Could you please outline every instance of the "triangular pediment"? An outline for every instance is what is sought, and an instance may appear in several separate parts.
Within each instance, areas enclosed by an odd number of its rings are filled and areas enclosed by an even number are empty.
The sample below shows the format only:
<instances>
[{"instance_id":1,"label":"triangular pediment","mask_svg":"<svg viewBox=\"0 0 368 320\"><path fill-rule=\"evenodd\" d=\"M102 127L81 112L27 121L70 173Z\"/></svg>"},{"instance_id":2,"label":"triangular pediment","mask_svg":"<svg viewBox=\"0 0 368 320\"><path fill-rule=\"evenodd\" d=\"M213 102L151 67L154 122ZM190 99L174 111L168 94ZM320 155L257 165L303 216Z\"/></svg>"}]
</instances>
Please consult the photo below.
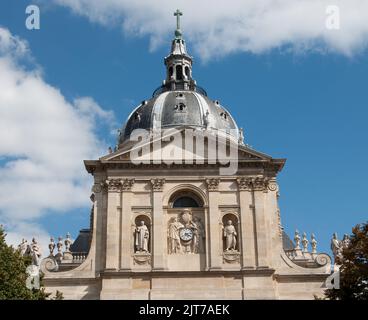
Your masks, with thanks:
<instances>
[{"instance_id":1,"label":"triangular pediment","mask_svg":"<svg viewBox=\"0 0 368 320\"><path fill-rule=\"evenodd\" d=\"M168 131L165 135L161 135L157 137L152 136L148 139L141 142L127 143L123 148L99 158L103 162L111 162L128 161L132 160L132 155L135 158L140 155L144 159L160 159L164 160L171 159L175 160L189 159L187 158L210 160L217 159L220 155L224 153L228 144L227 154L226 158L236 158L240 161L270 161L273 157L257 151L245 145L231 142L233 150L229 151L229 141L224 139L219 139L212 141L210 136L209 140L204 140L203 148L199 147L199 152L193 142L192 147L186 145L182 135L184 129ZM173 139L173 136L179 137L181 133L182 139Z\"/></svg>"}]
</instances>

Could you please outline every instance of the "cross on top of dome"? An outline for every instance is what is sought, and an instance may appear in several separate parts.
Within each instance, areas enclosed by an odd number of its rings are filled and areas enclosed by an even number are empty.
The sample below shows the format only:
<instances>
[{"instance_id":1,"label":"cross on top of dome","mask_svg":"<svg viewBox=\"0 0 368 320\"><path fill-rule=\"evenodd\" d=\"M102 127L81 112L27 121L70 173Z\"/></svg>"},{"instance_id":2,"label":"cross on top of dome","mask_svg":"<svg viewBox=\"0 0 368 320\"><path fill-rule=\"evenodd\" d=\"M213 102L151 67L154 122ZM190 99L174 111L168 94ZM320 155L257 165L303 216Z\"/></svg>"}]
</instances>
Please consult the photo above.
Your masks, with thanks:
<instances>
[{"instance_id":1,"label":"cross on top of dome","mask_svg":"<svg viewBox=\"0 0 368 320\"><path fill-rule=\"evenodd\" d=\"M178 9L174 12L174 16L176 16L177 22L177 27L175 33L175 37L178 39L180 39L182 35L180 28L180 16L181 16L184 14Z\"/></svg>"}]
</instances>

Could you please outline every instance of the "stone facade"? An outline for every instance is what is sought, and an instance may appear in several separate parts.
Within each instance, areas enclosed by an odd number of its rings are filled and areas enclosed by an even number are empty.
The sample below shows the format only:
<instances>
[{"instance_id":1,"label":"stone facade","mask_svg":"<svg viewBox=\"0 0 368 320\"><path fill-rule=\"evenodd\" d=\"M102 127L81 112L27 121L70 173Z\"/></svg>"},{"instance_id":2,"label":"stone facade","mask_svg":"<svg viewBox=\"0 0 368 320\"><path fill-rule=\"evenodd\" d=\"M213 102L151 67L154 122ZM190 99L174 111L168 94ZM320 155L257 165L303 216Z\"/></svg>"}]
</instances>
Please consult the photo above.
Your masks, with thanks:
<instances>
[{"instance_id":1,"label":"stone facade","mask_svg":"<svg viewBox=\"0 0 368 320\"><path fill-rule=\"evenodd\" d=\"M50 256L41 262L41 268L45 274L44 281L48 291L61 291L66 299L312 299L323 292L323 284L330 271L331 259L326 255L317 253L315 238L311 240L312 252L307 251L308 241L303 235L303 250L298 247L285 249L278 205L279 190L276 176L283 169L286 159L276 159L247 147L244 143L243 130L238 128L232 117L219 102L209 100L204 91L198 88L192 77L192 58L187 55L181 31L176 30L171 53L165 60L167 68L167 79L151 100L142 102L131 115L122 129L116 150L97 160L84 161L87 171L93 175L90 244L88 255L77 261L72 253L68 253L69 260L54 256L50 248ZM154 131L163 126L178 129L180 135L188 128L208 137L204 140L204 150L206 155L223 144L220 138L211 140L213 134L230 132L228 138L237 145L232 159L236 162L236 170L228 175L221 174L222 163L219 158L209 156L193 161L186 161L188 153L186 149L166 138L173 133L158 138ZM139 147L148 161L137 164L132 157L138 146L128 138L134 129L148 129L145 143ZM173 162L156 161L157 152L161 157L174 152L177 156ZM198 147L189 155L199 155ZM159 149L153 147L158 142L162 143Z\"/></svg>"},{"instance_id":2,"label":"stone facade","mask_svg":"<svg viewBox=\"0 0 368 320\"><path fill-rule=\"evenodd\" d=\"M93 198L94 204L92 241L89 253L84 262L74 269L68 271L52 272L46 270L45 282L48 290L61 290L66 298L77 299L278 299L312 299L314 294L321 295L323 282L330 272L328 259L309 267L298 264L283 250L279 218L278 200L277 171L281 169L284 161L261 157L259 153L242 146L240 153L249 153L255 158L240 165L236 176L224 176L213 175L214 169L207 165L195 166L176 165L167 170L161 164L134 166L121 159L122 152L117 152L95 161L86 161L87 170L93 174L95 180ZM176 221L183 226L198 223L199 218L202 225L199 235L200 246L196 249L193 244L186 245L179 236L180 251L174 252L170 236L170 226ZM147 252L136 251L136 229L140 221L144 221L149 233L148 248ZM236 230L236 248L226 251L224 230L229 219ZM189 208L175 207L175 201L184 197L194 199L198 206Z\"/></svg>"}]
</instances>

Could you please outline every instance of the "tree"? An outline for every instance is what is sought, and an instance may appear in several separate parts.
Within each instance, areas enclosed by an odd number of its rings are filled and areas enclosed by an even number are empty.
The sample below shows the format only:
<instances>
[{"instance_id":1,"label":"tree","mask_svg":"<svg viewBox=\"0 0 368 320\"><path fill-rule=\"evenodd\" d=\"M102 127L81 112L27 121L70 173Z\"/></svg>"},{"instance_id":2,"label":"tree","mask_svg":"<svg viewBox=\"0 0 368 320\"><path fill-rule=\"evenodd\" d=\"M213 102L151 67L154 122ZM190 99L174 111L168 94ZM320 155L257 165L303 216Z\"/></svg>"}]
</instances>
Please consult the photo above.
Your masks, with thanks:
<instances>
[{"instance_id":1,"label":"tree","mask_svg":"<svg viewBox=\"0 0 368 320\"><path fill-rule=\"evenodd\" d=\"M49 297L51 293L46 293L44 288L40 279L40 289L28 289L26 285L26 280L28 276L26 269L31 263L30 257L23 257L20 252L12 247L7 245L5 239L6 235L2 226L0 224L0 299L39 300L43 300ZM56 298L62 299L62 294L58 293Z\"/></svg>"},{"instance_id":2,"label":"tree","mask_svg":"<svg viewBox=\"0 0 368 320\"><path fill-rule=\"evenodd\" d=\"M359 224L353 228L349 246L343 249L341 257L336 259L336 263L340 265L340 289L329 289L325 291L326 297L332 300L368 300L368 221L367 223Z\"/></svg>"}]
</instances>

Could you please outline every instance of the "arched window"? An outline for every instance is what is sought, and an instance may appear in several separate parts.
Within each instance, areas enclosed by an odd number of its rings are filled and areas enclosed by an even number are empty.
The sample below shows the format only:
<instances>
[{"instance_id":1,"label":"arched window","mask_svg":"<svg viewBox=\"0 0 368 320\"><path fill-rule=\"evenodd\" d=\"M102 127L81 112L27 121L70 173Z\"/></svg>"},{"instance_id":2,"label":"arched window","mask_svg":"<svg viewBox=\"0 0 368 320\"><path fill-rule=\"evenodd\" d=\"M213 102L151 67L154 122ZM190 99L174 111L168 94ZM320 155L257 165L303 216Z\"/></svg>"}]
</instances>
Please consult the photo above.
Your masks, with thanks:
<instances>
[{"instance_id":1,"label":"arched window","mask_svg":"<svg viewBox=\"0 0 368 320\"><path fill-rule=\"evenodd\" d=\"M188 78L190 74L188 73L190 73L189 68L187 65L185 68L185 74Z\"/></svg>"},{"instance_id":2,"label":"arched window","mask_svg":"<svg viewBox=\"0 0 368 320\"><path fill-rule=\"evenodd\" d=\"M194 208L203 207L203 201L200 196L198 196L195 192L185 189L187 190L180 190L173 194L170 198L169 202L169 206L172 208Z\"/></svg>"},{"instance_id":3,"label":"arched window","mask_svg":"<svg viewBox=\"0 0 368 320\"><path fill-rule=\"evenodd\" d=\"M176 79L178 80L182 80L183 78L183 69L181 65L177 65L176 68Z\"/></svg>"},{"instance_id":4,"label":"arched window","mask_svg":"<svg viewBox=\"0 0 368 320\"><path fill-rule=\"evenodd\" d=\"M184 196L176 199L173 203L173 208L182 208L195 207L199 207L197 201L192 198L188 196Z\"/></svg>"}]
</instances>

